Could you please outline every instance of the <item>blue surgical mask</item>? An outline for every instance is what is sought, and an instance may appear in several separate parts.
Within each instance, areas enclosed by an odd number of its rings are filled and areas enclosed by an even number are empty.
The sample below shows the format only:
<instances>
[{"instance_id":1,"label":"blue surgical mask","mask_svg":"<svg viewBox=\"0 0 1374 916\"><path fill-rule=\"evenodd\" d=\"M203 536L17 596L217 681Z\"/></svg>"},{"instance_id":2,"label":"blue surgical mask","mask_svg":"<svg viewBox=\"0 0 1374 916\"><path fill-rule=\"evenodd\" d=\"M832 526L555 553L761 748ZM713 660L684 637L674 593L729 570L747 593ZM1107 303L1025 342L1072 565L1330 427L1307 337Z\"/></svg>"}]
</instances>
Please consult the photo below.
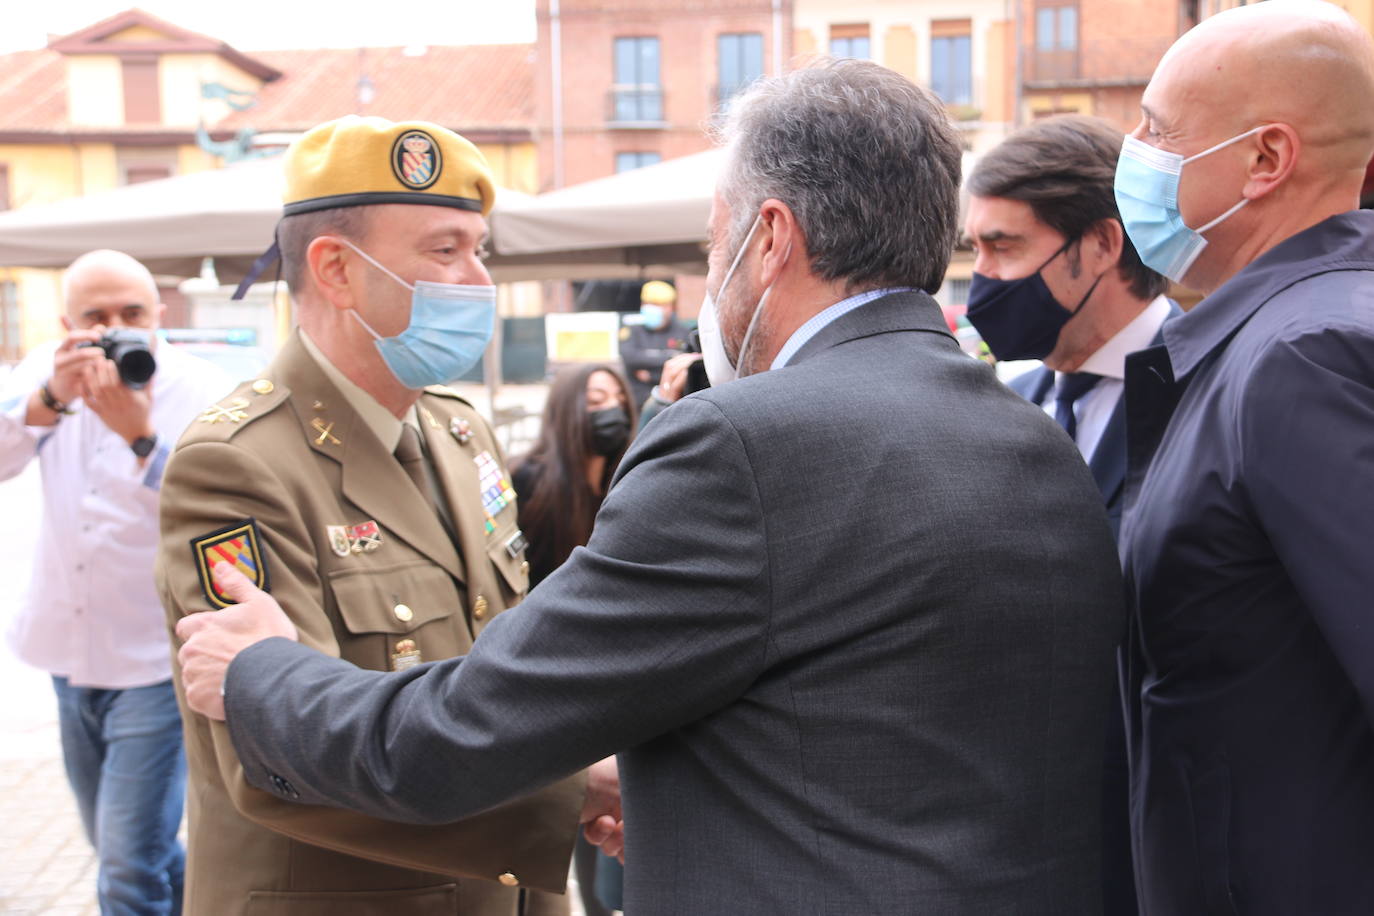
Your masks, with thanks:
<instances>
[{"instance_id":1,"label":"blue surgical mask","mask_svg":"<svg viewBox=\"0 0 1374 916\"><path fill-rule=\"evenodd\" d=\"M388 368L405 387L418 390L430 385L447 384L461 377L479 362L493 334L497 289L491 285L467 285L422 281L408 283L347 240L339 239L371 264L412 292L410 320L407 328L397 336L385 337L379 334L353 309L350 313L374 339L377 348Z\"/></svg>"},{"instance_id":2,"label":"blue surgical mask","mask_svg":"<svg viewBox=\"0 0 1374 916\"><path fill-rule=\"evenodd\" d=\"M640 315L643 320L644 326L650 329L655 330L665 327L667 323L667 313L663 306L649 303L642 303L640 309Z\"/></svg>"},{"instance_id":3,"label":"blue surgical mask","mask_svg":"<svg viewBox=\"0 0 1374 916\"><path fill-rule=\"evenodd\" d=\"M1183 166L1220 150L1264 129L1267 125L1260 125L1190 157L1156 148L1132 136L1125 137L1114 182L1115 195L1125 231L1145 265L1179 284L1208 243L1203 234L1215 227L1238 211L1249 201L1245 198L1213 220L1195 230L1185 225L1178 207L1178 186Z\"/></svg>"},{"instance_id":4,"label":"blue surgical mask","mask_svg":"<svg viewBox=\"0 0 1374 916\"><path fill-rule=\"evenodd\" d=\"M1008 280L992 278L975 272L970 285L966 316L998 360L1043 359L1053 351L1063 327L1080 312L1100 281L1099 277L1072 311L1059 303L1044 281L1041 273L1046 266L1065 251L1072 242L1067 242L1034 272L1024 277Z\"/></svg>"}]
</instances>

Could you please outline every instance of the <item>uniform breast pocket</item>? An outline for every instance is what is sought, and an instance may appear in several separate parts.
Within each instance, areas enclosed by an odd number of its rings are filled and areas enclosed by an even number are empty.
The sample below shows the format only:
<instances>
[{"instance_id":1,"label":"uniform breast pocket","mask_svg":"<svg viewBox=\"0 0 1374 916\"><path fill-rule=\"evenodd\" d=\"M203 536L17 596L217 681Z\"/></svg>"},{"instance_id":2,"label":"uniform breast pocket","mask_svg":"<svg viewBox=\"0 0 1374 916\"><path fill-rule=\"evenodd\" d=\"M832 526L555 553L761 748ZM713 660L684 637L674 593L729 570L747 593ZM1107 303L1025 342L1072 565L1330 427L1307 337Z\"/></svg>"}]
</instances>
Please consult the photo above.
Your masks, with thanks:
<instances>
[{"instance_id":1,"label":"uniform breast pocket","mask_svg":"<svg viewBox=\"0 0 1374 916\"><path fill-rule=\"evenodd\" d=\"M526 561L524 549L527 542L523 534L517 529L489 543L488 554L493 566L497 569L503 587L509 590L504 604L508 607L524 597L528 590L529 565Z\"/></svg>"},{"instance_id":2,"label":"uniform breast pocket","mask_svg":"<svg viewBox=\"0 0 1374 916\"><path fill-rule=\"evenodd\" d=\"M472 644L455 582L443 569L423 563L382 568L346 570L329 577L341 624L339 635L341 657L361 667L376 670L400 670L418 663L465 654Z\"/></svg>"}]
</instances>

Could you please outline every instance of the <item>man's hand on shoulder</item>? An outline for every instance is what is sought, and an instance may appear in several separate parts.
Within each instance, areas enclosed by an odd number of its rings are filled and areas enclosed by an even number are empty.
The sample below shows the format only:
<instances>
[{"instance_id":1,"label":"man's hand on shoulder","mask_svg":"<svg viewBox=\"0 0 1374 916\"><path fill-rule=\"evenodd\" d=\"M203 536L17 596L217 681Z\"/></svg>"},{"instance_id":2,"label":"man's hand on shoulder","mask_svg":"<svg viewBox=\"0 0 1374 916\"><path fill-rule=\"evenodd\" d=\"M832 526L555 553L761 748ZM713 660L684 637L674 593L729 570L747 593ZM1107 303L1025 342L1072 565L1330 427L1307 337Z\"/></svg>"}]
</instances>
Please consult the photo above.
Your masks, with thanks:
<instances>
[{"instance_id":1,"label":"man's hand on shoulder","mask_svg":"<svg viewBox=\"0 0 1374 916\"><path fill-rule=\"evenodd\" d=\"M215 564L213 571L219 590L236 602L234 606L219 611L196 613L183 618L176 624L176 635L184 642L178 653L187 703L194 711L222 722L225 718L223 686L228 667L240 651L262 640L278 636L294 640L298 638L296 628L274 599L227 562Z\"/></svg>"}]
</instances>

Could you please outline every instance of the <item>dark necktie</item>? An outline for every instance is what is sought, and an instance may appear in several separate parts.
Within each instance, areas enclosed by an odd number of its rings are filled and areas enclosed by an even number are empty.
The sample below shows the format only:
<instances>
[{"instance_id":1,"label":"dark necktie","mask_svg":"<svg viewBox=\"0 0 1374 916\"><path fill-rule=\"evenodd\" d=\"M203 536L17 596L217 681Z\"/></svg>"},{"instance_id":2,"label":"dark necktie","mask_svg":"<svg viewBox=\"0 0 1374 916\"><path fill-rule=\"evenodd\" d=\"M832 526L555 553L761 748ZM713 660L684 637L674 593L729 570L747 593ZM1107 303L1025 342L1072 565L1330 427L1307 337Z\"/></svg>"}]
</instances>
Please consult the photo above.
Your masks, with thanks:
<instances>
[{"instance_id":1,"label":"dark necktie","mask_svg":"<svg viewBox=\"0 0 1374 916\"><path fill-rule=\"evenodd\" d=\"M423 452L418 430L406 422L402 427L401 436L394 453L398 461L426 501L432 501L431 493L425 471Z\"/></svg>"},{"instance_id":2,"label":"dark necktie","mask_svg":"<svg viewBox=\"0 0 1374 916\"><path fill-rule=\"evenodd\" d=\"M1055 418L1071 437L1076 440L1077 422L1073 407L1076 401L1085 395L1101 380L1102 376L1090 373L1066 373L1061 375L1055 389Z\"/></svg>"},{"instance_id":3,"label":"dark necktie","mask_svg":"<svg viewBox=\"0 0 1374 916\"><path fill-rule=\"evenodd\" d=\"M433 479L423 452L419 431L409 423L403 423L401 436L394 453L402 468L415 485L421 495L434 511L451 538L455 536L453 524L438 487L437 480Z\"/></svg>"}]
</instances>

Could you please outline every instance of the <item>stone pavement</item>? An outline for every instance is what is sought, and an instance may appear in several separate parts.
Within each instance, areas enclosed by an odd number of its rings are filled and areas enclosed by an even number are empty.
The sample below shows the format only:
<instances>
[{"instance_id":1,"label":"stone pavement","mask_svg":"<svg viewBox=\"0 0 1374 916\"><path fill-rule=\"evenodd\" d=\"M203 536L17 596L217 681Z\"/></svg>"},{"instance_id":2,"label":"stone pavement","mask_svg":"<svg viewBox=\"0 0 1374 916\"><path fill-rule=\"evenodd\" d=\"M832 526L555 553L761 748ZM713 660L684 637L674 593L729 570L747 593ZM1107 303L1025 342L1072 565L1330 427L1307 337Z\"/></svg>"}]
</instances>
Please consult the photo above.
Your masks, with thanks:
<instances>
[{"instance_id":1,"label":"stone pavement","mask_svg":"<svg viewBox=\"0 0 1374 916\"><path fill-rule=\"evenodd\" d=\"M49 677L17 662L0 641L0 785L0 913L95 916L95 858L87 842L63 771L56 720L56 705ZM22 475L0 484L0 501L10 526L0 558L0 627L7 624L27 583L40 506L38 467L32 464Z\"/></svg>"}]
</instances>

